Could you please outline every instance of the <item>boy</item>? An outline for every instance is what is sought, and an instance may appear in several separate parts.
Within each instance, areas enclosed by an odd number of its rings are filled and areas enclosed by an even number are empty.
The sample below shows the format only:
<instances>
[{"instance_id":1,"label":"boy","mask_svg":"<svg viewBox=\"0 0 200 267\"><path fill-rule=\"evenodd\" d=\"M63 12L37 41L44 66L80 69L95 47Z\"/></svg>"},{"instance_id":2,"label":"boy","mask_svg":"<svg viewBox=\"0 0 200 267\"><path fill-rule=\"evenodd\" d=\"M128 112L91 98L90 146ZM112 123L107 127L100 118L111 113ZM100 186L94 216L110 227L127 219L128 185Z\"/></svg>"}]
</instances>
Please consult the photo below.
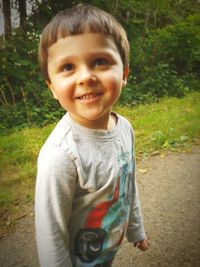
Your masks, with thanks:
<instances>
[{"instance_id":1,"label":"boy","mask_svg":"<svg viewBox=\"0 0 200 267\"><path fill-rule=\"evenodd\" d=\"M125 234L130 242L142 250L148 249L149 245L144 232L141 211L134 177L135 163L133 152L133 131L127 120L112 111L112 107L120 96L122 88L126 83L128 75L128 53L129 47L125 31L121 26L112 16L97 8L90 6L79 5L71 9L59 12L45 28L42 33L39 48L39 58L41 69L48 86L54 97L67 112L57 125L45 143L39 154L35 201L36 225L36 235L39 258L42 267L99 266L110 266Z\"/></svg>"}]
</instances>

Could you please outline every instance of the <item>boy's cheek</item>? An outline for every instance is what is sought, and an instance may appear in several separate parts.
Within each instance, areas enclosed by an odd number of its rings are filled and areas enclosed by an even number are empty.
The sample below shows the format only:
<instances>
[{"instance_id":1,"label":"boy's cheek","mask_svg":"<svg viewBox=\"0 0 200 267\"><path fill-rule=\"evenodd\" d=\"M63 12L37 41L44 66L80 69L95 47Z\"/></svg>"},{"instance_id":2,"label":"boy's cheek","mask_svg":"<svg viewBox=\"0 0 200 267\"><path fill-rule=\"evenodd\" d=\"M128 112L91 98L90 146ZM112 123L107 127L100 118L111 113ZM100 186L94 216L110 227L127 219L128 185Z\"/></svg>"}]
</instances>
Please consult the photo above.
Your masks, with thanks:
<instances>
[{"instance_id":1,"label":"boy's cheek","mask_svg":"<svg viewBox=\"0 0 200 267\"><path fill-rule=\"evenodd\" d=\"M58 99L56 92L53 90L51 90L52 93L55 100L59 100Z\"/></svg>"},{"instance_id":2,"label":"boy's cheek","mask_svg":"<svg viewBox=\"0 0 200 267\"><path fill-rule=\"evenodd\" d=\"M103 83L112 84L112 83L115 84L121 84L121 83L123 79L123 72L117 69L115 69L106 73L101 76L101 80Z\"/></svg>"}]
</instances>

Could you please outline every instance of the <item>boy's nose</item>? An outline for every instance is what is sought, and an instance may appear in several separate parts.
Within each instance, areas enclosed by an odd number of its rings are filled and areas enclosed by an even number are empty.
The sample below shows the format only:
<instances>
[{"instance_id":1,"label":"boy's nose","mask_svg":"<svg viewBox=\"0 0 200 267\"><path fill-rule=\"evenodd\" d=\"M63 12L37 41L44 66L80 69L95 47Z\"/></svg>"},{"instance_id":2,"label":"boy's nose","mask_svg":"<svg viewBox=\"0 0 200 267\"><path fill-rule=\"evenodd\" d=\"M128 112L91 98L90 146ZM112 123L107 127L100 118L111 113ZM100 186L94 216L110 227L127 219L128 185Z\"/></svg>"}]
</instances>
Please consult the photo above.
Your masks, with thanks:
<instances>
[{"instance_id":1,"label":"boy's nose","mask_svg":"<svg viewBox=\"0 0 200 267\"><path fill-rule=\"evenodd\" d=\"M88 68L86 67L84 68L83 68L79 71L78 76L78 84L81 85L94 85L96 83L97 79L93 72Z\"/></svg>"}]
</instances>

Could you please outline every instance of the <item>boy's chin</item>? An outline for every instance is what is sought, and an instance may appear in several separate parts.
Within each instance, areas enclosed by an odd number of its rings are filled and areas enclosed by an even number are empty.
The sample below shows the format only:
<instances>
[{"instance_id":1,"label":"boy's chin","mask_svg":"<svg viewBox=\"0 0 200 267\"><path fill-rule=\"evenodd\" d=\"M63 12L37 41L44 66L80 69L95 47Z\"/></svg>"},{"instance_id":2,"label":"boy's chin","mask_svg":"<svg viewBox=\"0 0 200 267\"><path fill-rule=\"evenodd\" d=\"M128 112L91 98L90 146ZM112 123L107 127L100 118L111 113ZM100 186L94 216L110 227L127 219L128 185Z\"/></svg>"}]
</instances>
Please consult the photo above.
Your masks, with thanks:
<instances>
[{"instance_id":1,"label":"boy's chin","mask_svg":"<svg viewBox=\"0 0 200 267\"><path fill-rule=\"evenodd\" d=\"M88 113L81 114L81 116L77 116L71 113L69 113L69 114L73 120L79 124L88 128L99 129L106 129L107 127L110 112L106 114L102 114L98 112L89 112L91 113L86 114Z\"/></svg>"}]
</instances>

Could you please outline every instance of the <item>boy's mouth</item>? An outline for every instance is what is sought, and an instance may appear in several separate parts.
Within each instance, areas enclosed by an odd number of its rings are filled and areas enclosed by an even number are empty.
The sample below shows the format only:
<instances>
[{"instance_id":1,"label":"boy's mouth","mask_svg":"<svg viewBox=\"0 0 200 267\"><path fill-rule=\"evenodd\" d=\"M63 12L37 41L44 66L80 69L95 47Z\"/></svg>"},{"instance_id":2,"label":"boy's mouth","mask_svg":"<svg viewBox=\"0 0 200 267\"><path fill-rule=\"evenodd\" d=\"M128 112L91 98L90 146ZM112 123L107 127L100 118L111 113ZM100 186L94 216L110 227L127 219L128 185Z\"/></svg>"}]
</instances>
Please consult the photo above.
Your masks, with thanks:
<instances>
[{"instance_id":1,"label":"boy's mouth","mask_svg":"<svg viewBox=\"0 0 200 267\"><path fill-rule=\"evenodd\" d=\"M87 93L89 94L85 94L81 96L78 96L77 99L84 100L91 100L96 98L100 96L101 95L103 94L101 93Z\"/></svg>"}]
</instances>

